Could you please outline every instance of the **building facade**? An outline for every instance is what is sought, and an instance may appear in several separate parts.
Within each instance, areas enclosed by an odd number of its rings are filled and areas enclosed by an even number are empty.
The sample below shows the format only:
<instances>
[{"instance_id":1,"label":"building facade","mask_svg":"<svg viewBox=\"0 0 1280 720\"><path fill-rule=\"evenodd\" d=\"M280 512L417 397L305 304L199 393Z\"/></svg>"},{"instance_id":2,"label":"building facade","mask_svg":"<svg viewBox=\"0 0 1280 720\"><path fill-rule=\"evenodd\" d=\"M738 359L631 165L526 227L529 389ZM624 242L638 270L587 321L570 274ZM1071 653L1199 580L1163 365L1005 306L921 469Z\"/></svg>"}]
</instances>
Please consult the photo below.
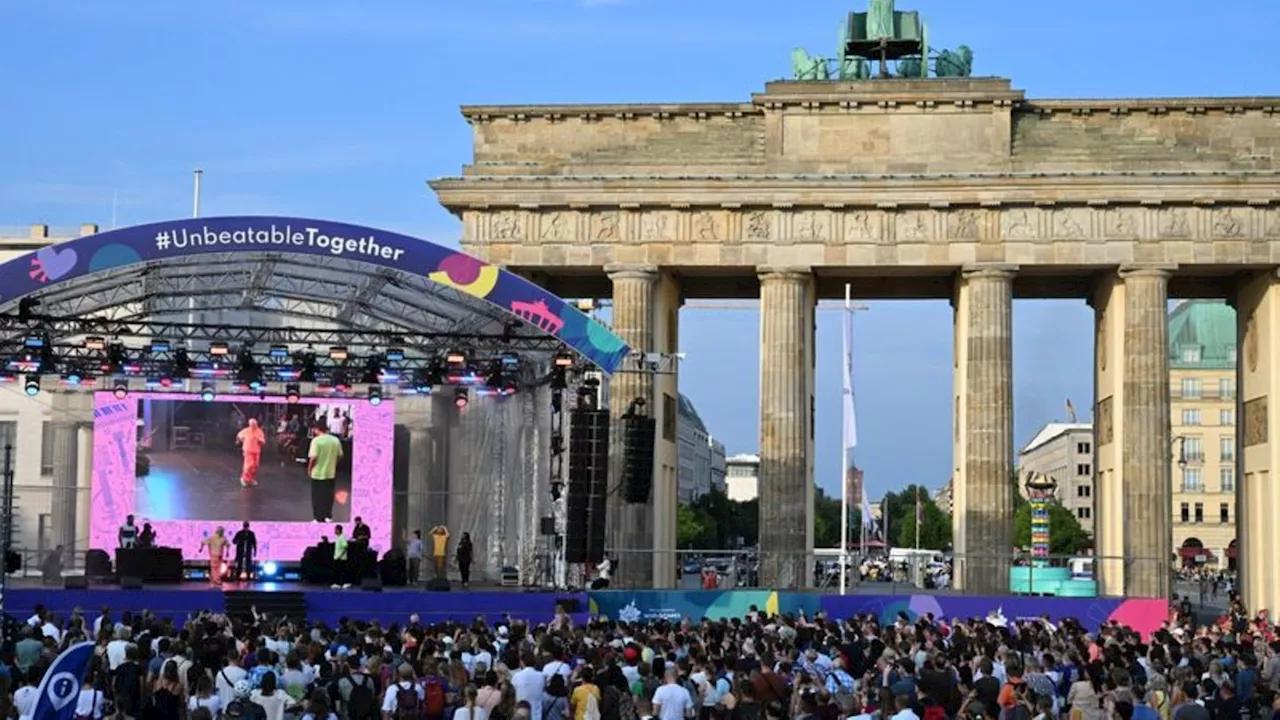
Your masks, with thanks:
<instances>
[{"instance_id":1,"label":"building facade","mask_svg":"<svg viewBox=\"0 0 1280 720\"><path fill-rule=\"evenodd\" d=\"M1058 501L1072 512L1084 530L1092 535L1094 531L1094 510L1093 427L1091 423L1048 423L1020 450L1018 461L1019 492L1025 496L1025 488L1022 483L1028 473L1050 476L1058 483L1056 494Z\"/></svg>"},{"instance_id":2,"label":"building facade","mask_svg":"<svg viewBox=\"0 0 1280 720\"><path fill-rule=\"evenodd\" d=\"M1172 442L1171 454L1173 486L1173 544L1184 562L1205 562L1222 567L1234 566L1236 530L1237 379L1236 311L1222 301L1194 301L1181 302L1170 315L1169 341Z\"/></svg>"},{"instance_id":3,"label":"building facade","mask_svg":"<svg viewBox=\"0 0 1280 720\"><path fill-rule=\"evenodd\" d=\"M683 504L693 503L716 487L723 487L725 475L725 456L723 444L712 437L693 404L686 395L680 394L678 398L677 439L678 447L678 464L677 485L678 501Z\"/></svg>"},{"instance_id":4,"label":"building facade","mask_svg":"<svg viewBox=\"0 0 1280 720\"><path fill-rule=\"evenodd\" d=\"M737 454L726 458L726 494L730 500L737 502L748 502L757 498L760 466L760 456L755 454Z\"/></svg>"}]
</instances>

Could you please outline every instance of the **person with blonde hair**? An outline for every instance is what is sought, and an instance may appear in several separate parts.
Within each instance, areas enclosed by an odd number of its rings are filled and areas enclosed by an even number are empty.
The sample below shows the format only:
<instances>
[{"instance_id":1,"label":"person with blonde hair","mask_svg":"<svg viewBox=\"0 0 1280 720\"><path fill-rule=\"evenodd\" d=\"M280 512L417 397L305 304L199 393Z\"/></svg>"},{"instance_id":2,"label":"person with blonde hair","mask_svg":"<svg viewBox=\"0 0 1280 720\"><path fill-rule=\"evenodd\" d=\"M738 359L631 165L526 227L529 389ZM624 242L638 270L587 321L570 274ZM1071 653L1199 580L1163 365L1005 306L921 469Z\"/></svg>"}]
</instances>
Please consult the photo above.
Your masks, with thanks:
<instances>
[{"instance_id":1,"label":"person with blonde hair","mask_svg":"<svg viewBox=\"0 0 1280 720\"><path fill-rule=\"evenodd\" d=\"M209 557L209 575L211 584L220 584L225 569L224 564L225 553L228 541L223 527L218 526L213 535L205 537L201 542L200 550L208 549Z\"/></svg>"},{"instance_id":2,"label":"person with blonde hair","mask_svg":"<svg viewBox=\"0 0 1280 720\"><path fill-rule=\"evenodd\" d=\"M257 485L256 474L259 468L262 450L266 442L265 433L255 418L249 418L245 427L239 431L236 437L236 444L241 448L243 460L240 481L242 487L252 487Z\"/></svg>"}]
</instances>

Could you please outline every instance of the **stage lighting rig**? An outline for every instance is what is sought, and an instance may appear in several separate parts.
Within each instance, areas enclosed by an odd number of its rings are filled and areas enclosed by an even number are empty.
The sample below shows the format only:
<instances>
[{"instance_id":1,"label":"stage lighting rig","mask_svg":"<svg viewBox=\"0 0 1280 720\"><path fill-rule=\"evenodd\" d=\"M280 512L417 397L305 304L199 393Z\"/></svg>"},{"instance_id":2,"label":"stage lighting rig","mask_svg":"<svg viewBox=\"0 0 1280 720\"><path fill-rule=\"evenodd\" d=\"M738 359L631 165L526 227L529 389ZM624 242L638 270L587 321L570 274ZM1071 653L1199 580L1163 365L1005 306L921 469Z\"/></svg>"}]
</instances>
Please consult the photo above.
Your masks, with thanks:
<instances>
[{"instance_id":1,"label":"stage lighting rig","mask_svg":"<svg viewBox=\"0 0 1280 720\"><path fill-rule=\"evenodd\" d=\"M170 351L172 346L168 340L160 338L152 338L149 348L152 353L166 353Z\"/></svg>"},{"instance_id":2,"label":"stage lighting rig","mask_svg":"<svg viewBox=\"0 0 1280 720\"><path fill-rule=\"evenodd\" d=\"M106 341L103 337L97 336L90 336L85 338L84 343L84 349L91 351L101 351L105 349L107 345Z\"/></svg>"},{"instance_id":3,"label":"stage lighting rig","mask_svg":"<svg viewBox=\"0 0 1280 720\"><path fill-rule=\"evenodd\" d=\"M369 384L377 384L381 383L383 368L380 358L375 355L367 358L364 367L362 377L362 382Z\"/></svg>"},{"instance_id":4,"label":"stage lighting rig","mask_svg":"<svg viewBox=\"0 0 1280 720\"><path fill-rule=\"evenodd\" d=\"M347 348L344 346L332 346L329 351L329 356L331 360L338 361L343 361L348 359L349 354Z\"/></svg>"},{"instance_id":5,"label":"stage lighting rig","mask_svg":"<svg viewBox=\"0 0 1280 720\"><path fill-rule=\"evenodd\" d=\"M309 347L297 351L293 354L294 366L298 373L298 379L302 382L314 382L316 379L316 358L314 350Z\"/></svg>"},{"instance_id":6,"label":"stage lighting rig","mask_svg":"<svg viewBox=\"0 0 1280 720\"><path fill-rule=\"evenodd\" d=\"M465 409L469 403L469 391L465 388L459 388L455 390L454 404L456 408L460 410Z\"/></svg>"},{"instance_id":7,"label":"stage lighting rig","mask_svg":"<svg viewBox=\"0 0 1280 720\"><path fill-rule=\"evenodd\" d=\"M69 365L62 376L63 383L70 386L77 386L82 384L85 379L82 372L74 365Z\"/></svg>"},{"instance_id":8,"label":"stage lighting rig","mask_svg":"<svg viewBox=\"0 0 1280 720\"><path fill-rule=\"evenodd\" d=\"M200 396L202 401L209 402L214 400L216 396L216 383L210 381L206 381L201 384Z\"/></svg>"},{"instance_id":9,"label":"stage lighting rig","mask_svg":"<svg viewBox=\"0 0 1280 720\"><path fill-rule=\"evenodd\" d=\"M380 386L376 385L371 385L368 390L367 395L367 399L370 404L376 406L381 404L382 400L382 391Z\"/></svg>"},{"instance_id":10,"label":"stage lighting rig","mask_svg":"<svg viewBox=\"0 0 1280 720\"><path fill-rule=\"evenodd\" d=\"M290 404L294 404L298 403L301 397L300 386L296 383L290 383L286 385L286 402Z\"/></svg>"},{"instance_id":11,"label":"stage lighting rig","mask_svg":"<svg viewBox=\"0 0 1280 720\"><path fill-rule=\"evenodd\" d=\"M252 352L250 346L243 346L237 354L235 369L237 381L241 384L253 390L258 390L263 387L263 383L261 367Z\"/></svg>"},{"instance_id":12,"label":"stage lighting rig","mask_svg":"<svg viewBox=\"0 0 1280 720\"><path fill-rule=\"evenodd\" d=\"M104 364L104 372L108 374L114 374L123 372L128 361L127 351L123 344L119 342L112 342L106 349L106 361Z\"/></svg>"},{"instance_id":13,"label":"stage lighting rig","mask_svg":"<svg viewBox=\"0 0 1280 720\"><path fill-rule=\"evenodd\" d=\"M465 353L460 351L451 351L446 354L445 359L446 364L452 368L460 368L465 366L467 362L467 357Z\"/></svg>"},{"instance_id":14,"label":"stage lighting rig","mask_svg":"<svg viewBox=\"0 0 1280 720\"><path fill-rule=\"evenodd\" d=\"M40 391L40 375L28 375L25 377L24 388L25 394L29 397L34 397L38 395Z\"/></svg>"},{"instance_id":15,"label":"stage lighting rig","mask_svg":"<svg viewBox=\"0 0 1280 720\"><path fill-rule=\"evenodd\" d=\"M20 322L28 322L34 318L34 310L41 305L41 301L33 297L28 296L19 299L18 316Z\"/></svg>"},{"instance_id":16,"label":"stage lighting rig","mask_svg":"<svg viewBox=\"0 0 1280 720\"><path fill-rule=\"evenodd\" d=\"M113 395L116 399L121 400L125 399L129 393L129 387L128 380L116 380L113 385Z\"/></svg>"},{"instance_id":17,"label":"stage lighting rig","mask_svg":"<svg viewBox=\"0 0 1280 720\"><path fill-rule=\"evenodd\" d=\"M332 374L331 383L333 388L336 392L345 393L350 390L350 384L347 378L346 372L342 370L337 370Z\"/></svg>"},{"instance_id":18,"label":"stage lighting rig","mask_svg":"<svg viewBox=\"0 0 1280 720\"><path fill-rule=\"evenodd\" d=\"M268 355L275 360L282 360L291 356L288 347L289 346L276 344L270 347Z\"/></svg>"},{"instance_id":19,"label":"stage lighting rig","mask_svg":"<svg viewBox=\"0 0 1280 720\"><path fill-rule=\"evenodd\" d=\"M213 342L209 344L209 354L213 356L224 356L229 354L230 349L227 343L223 342Z\"/></svg>"}]
</instances>

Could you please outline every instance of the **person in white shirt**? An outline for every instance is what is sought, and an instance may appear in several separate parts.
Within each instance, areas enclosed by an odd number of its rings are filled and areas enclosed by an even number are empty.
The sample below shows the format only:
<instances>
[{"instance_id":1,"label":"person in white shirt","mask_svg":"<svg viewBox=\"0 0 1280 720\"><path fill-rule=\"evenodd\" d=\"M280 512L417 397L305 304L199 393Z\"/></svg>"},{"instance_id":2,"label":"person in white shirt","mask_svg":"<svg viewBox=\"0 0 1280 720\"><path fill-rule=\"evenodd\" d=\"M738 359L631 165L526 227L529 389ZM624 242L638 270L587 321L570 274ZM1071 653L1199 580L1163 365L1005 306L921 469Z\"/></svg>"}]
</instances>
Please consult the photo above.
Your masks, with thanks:
<instances>
[{"instance_id":1,"label":"person in white shirt","mask_svg":"<svg viewBox=\"0 0 1280 720\"><path fill-rule=\"evenodd\" d=\"M557 659L553 659L546 664L542 669L542 673L547 683L549 683L552 677L556 674L561 674L564 678L567 686L571 676L571 667L566 663Z\"/></svg>"},{"instance_id":2,"label":"person in white shirt","mask_svg":"<svg viewBox=\"0 0 1280 720\"><path fill-rule=\"evenodd\" d=\"M88 718L92 720L102 720L105 706L105 695L103 689L105 685L105 679L100 671L95 670L91 676L84 684L78 695L74 714L75 718Z\"/></svg>"},{"instance_id":3,"label":"person in white shirt","mask_svg":"<svg viewBox=\"0 0 1280 720\"><path fill-rule=\"evenodd\" d=\"M675 667L668 667L665 673L664 683L655 693L653 697L654 715L661 720L684 720L693 708L693 701L688 691L678 684L678 675Z\"/></svg>"},{"instance_id":4,"label":"person in white shirt","mask_svg":"<svg viewBox=\"0 0 1280 720\"><path fill-rule=\"evenodd\" d=\"M511 677L511 684L515 692L516 702L528 702L530 707L530 720L541 720L546 681L546 677L535 667L537 661L531 652L526 651L520 656L520 667Z\"/></svg>"},{"instance_id":5,"label":"person in white shirt","mask_svg":"<svg viewBox=\"0 0 1280 720\"><path fill-rule=\"evenodd\" d=\"M890 720L921 720L911 707L909 697L905 695L898 695L895 699L894 707L898 710L895 714L890 716Z\"/></svg>"},{"instance_id":6,"label":"person in white shirt","mask_svg":"<svg viewBox=\"0 0 1280 720\"><path fill-rule=\"evenodd\" d=\"M473 684L466 687L464 695L465 701L463 705L455 710L453 716L453 720L487 720L489 712L486 708L478 706L476 702L478 694L477 690Z\"/></svg>"},{"instance_id":7,"label":"person in white shirt","mask_svg":"<svg viewBox=\"0 0 1280 720\"><path fill-rule=\"evenodd\" d=\"M247 678L248 674L240 665L240 659L237 651L228 652L227 665L218 671L214 681L216 690L221 706L225 708L237 697L235 684Z\"/></svg>"},{"instance_id":8,"label":"person in white shirt","mask_svg":"<svg viewBox=\"0 0 1280 720\"><path fill-rule=\"evenodd\" d=\"M13 702L19 720L33 720L38 698L38 689L35 684L38 679L37 674L33 671L22 675L22 685L14 693Z\"/></svg>"},{"instance_id":9,"label":"person in white shirt","mask_svg":"<svg viewBox=\"0 0 1280 720\"><path fill-rule=\"evenodd\" d=\"M421 710L423 701L425 696L423 686L414 683L414 672L411 666L406 663L400 666L397 672L398 678L397 682L390 685L384 694L381 709L385 717L395 716L399 704L399 696L402 691L411 691L415 693L419 710Z\"/></svg>"},{"instance_id":10,"label":"person in white shirt","mask_svg":"<svg viewBox=\"0 0 1280 720\"><path fill-rule=\"evenodd\" d=\"M116 630L115 639L109 642L107 646L107 656L109 669L114 672L125 660L127 647L131 644L131 630L127 627Z\"/></svg>"},{"instance_id":11,"label":"person in white shirt","mask_svg":"<svg viewBox=\"0 0 1280 720\"><path fill-rule=\"evenodd\" d=\"M193 711L201 707L207 709L213 718L218 718L222 712L223 706L219 696L214 690L213 683L206 674L200 674L196 682L196 687L188 699L187 710Z\"/></svg>"},{"instance_id":12,"label":"person in white shirt","mask_svg":"<svg viewBox=\"0 0 1280 720\"><path fill-rule=\"evenodd\" d=\"M264 709L267 720L283 720L286 708L293 704L291 697L281 689L277 689L277 679L274 672L268 671L263 675L260 688L252 691L249 697L251 702L258 705Z\"/></svg>"},{"instance_id":13,"label":"person in white shirt","mask_svg":"<svg viewBox=\"0 0 1280 720\"><path fill-rule=\"evenodd\" d=\"M57 644L61 644L63 633L53 621L52 616L48 616L41 627L41 631L44 636L53 639Z\"/></svg>"}]
</instances>

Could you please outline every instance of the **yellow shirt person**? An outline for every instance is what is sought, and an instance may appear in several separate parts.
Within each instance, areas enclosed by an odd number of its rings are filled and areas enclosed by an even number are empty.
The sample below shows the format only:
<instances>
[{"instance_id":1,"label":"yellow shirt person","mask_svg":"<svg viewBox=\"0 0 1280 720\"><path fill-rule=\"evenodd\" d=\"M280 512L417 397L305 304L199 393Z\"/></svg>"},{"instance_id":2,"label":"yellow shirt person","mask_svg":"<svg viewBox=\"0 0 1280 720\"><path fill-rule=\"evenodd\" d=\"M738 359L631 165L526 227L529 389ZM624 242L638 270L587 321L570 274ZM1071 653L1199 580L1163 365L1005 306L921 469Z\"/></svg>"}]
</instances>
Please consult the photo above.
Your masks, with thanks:
<instances>
[{"instance_id":1,"label":"yellow shirt person","mask_svg":"<svg viewBox=\"0 0 1280 720\"><path fill-rule=\"evenodd\" d=\"M433 554L437 578L442 579L446 578L446 566L448 543L450 535L448 530L444 525L440 525L433 528L430 532L433 543Z\"/></svg>"}]
</instances>

